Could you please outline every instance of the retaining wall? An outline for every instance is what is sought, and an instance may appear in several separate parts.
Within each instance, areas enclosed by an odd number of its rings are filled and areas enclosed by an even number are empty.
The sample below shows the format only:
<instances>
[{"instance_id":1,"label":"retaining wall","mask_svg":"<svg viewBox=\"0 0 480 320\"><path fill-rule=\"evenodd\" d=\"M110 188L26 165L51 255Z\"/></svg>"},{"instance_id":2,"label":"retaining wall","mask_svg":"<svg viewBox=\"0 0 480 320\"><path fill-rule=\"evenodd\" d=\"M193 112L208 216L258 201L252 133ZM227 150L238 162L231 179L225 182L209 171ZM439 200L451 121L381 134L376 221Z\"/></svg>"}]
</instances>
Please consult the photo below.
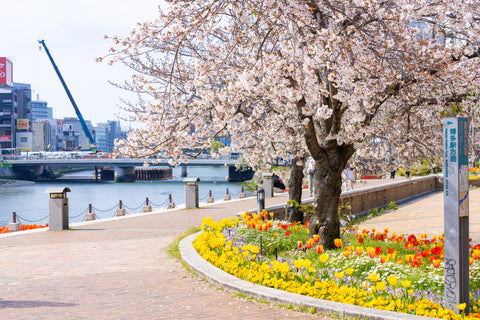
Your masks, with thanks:
<instances>
[{"instance_id":1,"label":"retaining wall","mask_svg":"<svg viewBox=\"0 0 480 320\"><path fill-rule=\"evenodd\" d=\"M396 203L439 190L443 189L443 181L441 177L436 175L432 175L424 177L417 177L406 180L394 182L387 184L363 188L355 190L342 192L340 200L340 205L344 205L348 202L351 207L351 213L358 216L363 214L373 209L385 207L391 202L396 202ZM286 212L286 204L266 208L268 212L274 212L276 219L284 219ZM313 199L302 200L302 204L313 204Z\"/></svg>"}]
</instances>

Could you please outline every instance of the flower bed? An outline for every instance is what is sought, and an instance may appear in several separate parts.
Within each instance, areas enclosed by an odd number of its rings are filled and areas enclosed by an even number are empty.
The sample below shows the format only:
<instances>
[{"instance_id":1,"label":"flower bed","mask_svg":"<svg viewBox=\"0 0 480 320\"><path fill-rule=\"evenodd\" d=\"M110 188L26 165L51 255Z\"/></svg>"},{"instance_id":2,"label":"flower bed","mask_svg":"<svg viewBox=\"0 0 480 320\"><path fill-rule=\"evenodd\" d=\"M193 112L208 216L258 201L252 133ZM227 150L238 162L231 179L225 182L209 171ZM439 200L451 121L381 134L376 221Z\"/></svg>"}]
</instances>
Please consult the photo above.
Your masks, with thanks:
<instances>
[{"instance_id":1,"label":"flower bed","mask_svg":"<svg viewBox=\"0 0 480 320\"><path fill-rule=\"evenodd\" d=\"M383 177L380 175L365 175L360 178L361 179L365 180L374 179L380 179Z\"/></svg>"},{"instance_id":2,"label":"flower bed","mask_svg":"<svg viewBox=\"0 0 480 320\"><path fill-rule=\"evenodd\" d=\"M386 230L360 230L356 228L345 230L343 238L335 240L336 250L326 250L320 245L318 236L308 239L308 225L292 224L273 220L273 216L263 212L259 215L246 213L241 219L228 219L217 222L205 217L202 227L204 231L194 242L194 246L201 256L214 265L239 278L255 283L291 292L328 300L367 307L425 316L449 319L459 319L463 316L442 307L443 299L443 237L429 237L425 234L419 236L390 233ZM466 318L480 318L479 310L480 282L477 278L480 271L480 245L470 247L471 294L470 313ZM463 311L465 305L458 305L458 310Z\"/></svg>"},{"instance_id":3,"label":"flower bed","mask_svg":"<svg viewBox=\"0 0 480 320\"><path fill-rule=\"evenodd\" d=\"M48 223L45 225L39 225L35 224L31 225L25 225L23 224L19 227L21 228L20 231L30 230L34 229L45 228L49 226ZM8 233L9 231L9 230L8 226L3 226L5 227L0 227L0 234L4 233Z\"/></svg>"}]
</instances>

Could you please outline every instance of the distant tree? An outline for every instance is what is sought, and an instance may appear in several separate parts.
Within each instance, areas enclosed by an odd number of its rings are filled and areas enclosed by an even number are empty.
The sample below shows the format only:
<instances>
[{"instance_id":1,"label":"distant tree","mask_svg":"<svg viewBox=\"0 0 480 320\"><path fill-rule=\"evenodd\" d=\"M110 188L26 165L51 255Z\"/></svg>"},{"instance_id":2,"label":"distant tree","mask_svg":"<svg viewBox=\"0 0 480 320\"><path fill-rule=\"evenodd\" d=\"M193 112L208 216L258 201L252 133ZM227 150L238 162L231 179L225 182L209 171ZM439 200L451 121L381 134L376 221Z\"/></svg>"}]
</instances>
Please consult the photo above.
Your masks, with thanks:
<instances>
[{"instance_id":1,"label":"distant tree","mask_svg":"<svg viewBox=\"0 0 480 320\"><path fill-rule=\"evenodd\" d=\"M126 38L112 37L114 45L109 56L103 57L111 63L122 62L136 72L124 88L138 92L142 99L129 107L143 127L132 131L127 140L119 144L120 151L134 155L161 150L175 163L197 154L185 154L184 149L208 148L216 137L227 133L233 137L235 144L225 150L249 150L246 159L250 164L265 163L288 153L301 160L307 152L312 155L316 165L314 202L315 213L310 222L310 235L320 234L324 246L329 249L340 235L337 210L341 191L341 174L347 162L356 151L371 158L385 158L387 144L399 163L414 151L438 153L441 147L440 112L452 104L460 104L463 110L476 107L473 93L479 86L479 26L480 2L452 0L425 1L421 0L226 0L218 1L196 0L167 1L170 7L155 22L143 23Z\"/></svg>"},{"instance_id":2,"label":"distant tree","mask_svg":"<svg viewBox=\"0 0 480 320\"><path fill-rule=\"evenodd\" d=\"M225 146L222 142L218 141L213 141L211 144L211 152L218 153L219 149L224 148Z\"/></svg>"}]
</instances>

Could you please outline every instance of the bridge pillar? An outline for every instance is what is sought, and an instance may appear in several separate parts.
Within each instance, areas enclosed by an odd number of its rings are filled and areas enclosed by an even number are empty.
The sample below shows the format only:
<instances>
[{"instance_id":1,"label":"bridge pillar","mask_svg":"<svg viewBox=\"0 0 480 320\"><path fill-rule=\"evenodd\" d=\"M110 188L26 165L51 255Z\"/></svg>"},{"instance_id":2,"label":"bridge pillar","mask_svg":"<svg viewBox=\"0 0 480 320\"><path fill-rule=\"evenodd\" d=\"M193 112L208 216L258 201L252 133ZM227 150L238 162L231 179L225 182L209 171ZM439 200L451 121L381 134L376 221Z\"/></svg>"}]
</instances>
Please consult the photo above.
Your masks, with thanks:
<instances>
[{"instance_id":1,"label":"bridge pillar","mask_svg":"<svg viewBox=\"0 0 480 320\"><path fill-rule=\"evenodd\" d=\"M136 176L135 171L135 167L116 167L115 170L115 176L114 181L117 182L131 182L135 181Z\"/></svg>"},{"instance_id":2,"label":"bridge pillar","mask_svg":"<svg viewBox=\"0 0 480 320\"><path fill-rule=\"evenodd\" d=\"M181 165L182 170L181 175L183 177L187 177L187 166L185 165Z\"/></svg>"}]
</instances>

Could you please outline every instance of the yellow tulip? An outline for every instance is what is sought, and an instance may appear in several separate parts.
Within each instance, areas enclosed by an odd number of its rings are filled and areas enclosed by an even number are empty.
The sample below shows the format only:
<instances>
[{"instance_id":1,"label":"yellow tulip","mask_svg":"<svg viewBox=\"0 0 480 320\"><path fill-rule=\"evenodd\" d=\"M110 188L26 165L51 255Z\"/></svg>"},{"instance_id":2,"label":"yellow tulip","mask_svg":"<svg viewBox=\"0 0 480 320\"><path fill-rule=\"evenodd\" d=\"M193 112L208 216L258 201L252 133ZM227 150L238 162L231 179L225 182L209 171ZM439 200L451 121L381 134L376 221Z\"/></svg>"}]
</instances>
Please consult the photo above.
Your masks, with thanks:
<instances>
[{"instance_id":1,"label":"yellow tulip","mask_svg":"<svg viewBox=\"0 0 480 320\"><path fill-rule=\"evenodd\" d=\"M345 272L347 275L351 275L354 271L354 269L352 268L347 268L346 270L345 268Z\"/></svg>"},{"instance_id":2,"label":"yellow tulip","mask_svg":"<svg viewBox=\"0 0 480 320\"><path fill-rule=\"evenodd\" d=\"M409 288L411 285L411 281L407 280L402 280L401 283L404 288Z\"/></svg>"},{"instance_id":3,"label":"yellow tulip","mask_svg":"<svg viewBox=\"0 0 480 320\"><path fill-rule=\"evenodd\" d=\"M325 263L328 259L329 258L328 254L321 254L319 257L320 261L323 263Z\"/></svg>"},{"instance_id":4,"label":"yellow tulip","mask_svg":"<svg viewBox=\"0 0 480 320\"><path fill-rule=\"evenodd\" d=\"M376 272L374 273L369 274L368 279L372 281L373 282L377 282L379 278L378 272L377 274Z\"/></svg>"},{"instance_id":5,"label":"yellow tulip","mask_svg":"<svg viewBox=\"0 0 480 320\"><path fill-rule=\"evenodd\" d=\"M387 278L388 283L392 286L395 286L397 283L397 279L395 275L392 275Z\"/></svg>"},{"instance_id":6,"label":"yellow tulip","mask_svg":"<svg viewBox=\"0 0 480 320\"><path fill-rule=\"evenodd\" d=\"M381 282L377 282L376 286L378 290L383 291L384 291L386 287L386 283L383 281L379 281Z\"/></svg>"}]
</instances>

